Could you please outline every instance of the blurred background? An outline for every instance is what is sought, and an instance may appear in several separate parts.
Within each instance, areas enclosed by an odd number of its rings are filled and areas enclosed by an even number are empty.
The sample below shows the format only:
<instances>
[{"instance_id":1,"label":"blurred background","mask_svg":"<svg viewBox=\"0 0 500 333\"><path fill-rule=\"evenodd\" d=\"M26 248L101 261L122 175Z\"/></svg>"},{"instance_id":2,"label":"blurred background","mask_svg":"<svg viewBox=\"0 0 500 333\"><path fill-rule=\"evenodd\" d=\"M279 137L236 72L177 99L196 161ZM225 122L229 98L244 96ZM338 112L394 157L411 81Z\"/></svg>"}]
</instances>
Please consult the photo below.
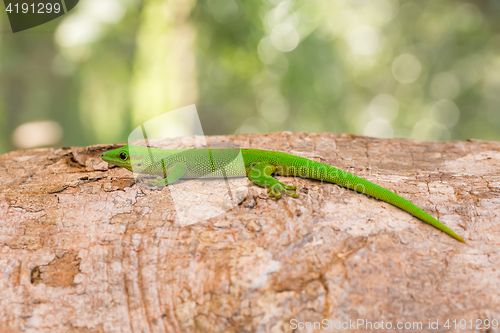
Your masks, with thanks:
<instances>
[{"instance_id":1,"label":"blurred background","mask_svg":"<svg viewBox=\"0 0 500 333\"><path fill-rule=\"evenodd\" d=\"M459 1L455 0L255 0L82 0L70 13L37 28L12 35L5 12L0 15L0 153L20 148L125 142L131 130L142 123L165 112L195 103L206 134L261 133L286 130L291 131L348 133L389 138L410 138L424 140L464 140L470 138L500 141L500 0Z\"/></svg>"}]
</instances>

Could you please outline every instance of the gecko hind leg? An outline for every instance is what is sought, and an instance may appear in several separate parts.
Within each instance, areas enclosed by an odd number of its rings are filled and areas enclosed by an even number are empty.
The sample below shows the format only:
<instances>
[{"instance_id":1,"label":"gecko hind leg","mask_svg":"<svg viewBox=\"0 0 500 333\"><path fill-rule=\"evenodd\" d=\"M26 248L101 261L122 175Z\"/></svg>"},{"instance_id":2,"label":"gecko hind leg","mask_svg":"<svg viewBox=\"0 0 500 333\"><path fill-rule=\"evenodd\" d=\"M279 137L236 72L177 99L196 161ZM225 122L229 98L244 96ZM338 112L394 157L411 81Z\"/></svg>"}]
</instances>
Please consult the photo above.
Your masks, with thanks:
<instances>
[{"instance_id":1,"label":"gecko hind leg","mask_svg":"<svg viewBox=\"0 0 500 333\"><path fill-rule=\"evenodd\" d=\"M277 199L281 198L283 192L292 197L297 198L298 194L287 191L296 189L296 186L288 185L279 181L271 176L276 170L276 167L271 164L264 162L259 162L252 167L248 175L248 177L253 183L257 185L268 189L269 196Z\"/></svg>"}]
</instances>

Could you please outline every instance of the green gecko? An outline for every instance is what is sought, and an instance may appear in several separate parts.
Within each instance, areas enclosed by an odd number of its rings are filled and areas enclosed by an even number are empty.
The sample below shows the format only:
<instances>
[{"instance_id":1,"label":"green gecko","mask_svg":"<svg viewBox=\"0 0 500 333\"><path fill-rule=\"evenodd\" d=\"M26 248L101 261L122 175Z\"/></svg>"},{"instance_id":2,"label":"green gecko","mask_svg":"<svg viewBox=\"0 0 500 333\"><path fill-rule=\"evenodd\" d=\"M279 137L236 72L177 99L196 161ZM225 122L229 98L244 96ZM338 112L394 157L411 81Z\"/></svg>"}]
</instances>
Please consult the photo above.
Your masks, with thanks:
<instances>
[{"instance_id":1,"label":"green gecko","mask_svg":"<svg viewBox=\"0 0 500 333\"><path fill-rule=\"evenodd\" d=\"M164 186L175 182L179 179L237 177L248 177L254 184L268 189L269 196L279 199L285 193L297 199L298 194L292 192L296 187L283 183L272 177L272 175L295 176L323 181L339 185L387 202L405 211L460 241L465 242L462 238L446 226L411 202L389 190L350 173L326 164L281 152L256 149L197 149L169 150L139 146L126 145L120 148L105 152L101 155L104 161L136 173L154 175L159 176L158 180L148 183L155 186ZM236 158L240 153L244 163L244 169L241 165L241 159Z\"/></svg>"}]
</instances>

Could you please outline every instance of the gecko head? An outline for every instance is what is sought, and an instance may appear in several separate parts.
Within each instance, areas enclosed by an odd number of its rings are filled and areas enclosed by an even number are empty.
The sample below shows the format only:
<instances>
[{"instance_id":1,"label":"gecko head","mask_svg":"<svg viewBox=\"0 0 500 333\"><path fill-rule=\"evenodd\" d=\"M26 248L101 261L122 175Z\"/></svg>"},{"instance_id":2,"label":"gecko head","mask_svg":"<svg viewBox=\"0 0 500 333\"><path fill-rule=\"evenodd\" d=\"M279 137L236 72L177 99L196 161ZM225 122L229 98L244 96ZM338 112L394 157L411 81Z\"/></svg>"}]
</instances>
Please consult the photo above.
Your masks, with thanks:
<instances>
[{"instance_id":1,"label":"gecko head","mask_svg":"<svg viewBox=\"0 0 500 333\"><path fill-rule=\"evenodd\" d=\"M101 158L105 161L109 163L126 169L135 173L142 173L147 170L149 163L144 163L150 160L150 149L147 147L131 145L126 145L122 147L102 153Z\"/></svg>"},{"instance_id":2,"label":"gecko head","mask_svg":"<svg viewBox=\"0 0 500 333\"><path fill-rule=\"evenodd\" d=\"M129 144L122 147L102 153L101 158L105 161L111 164L118 166L123 167L132 172L132 167L130 153Z\"/></svg>"}]
</instances>

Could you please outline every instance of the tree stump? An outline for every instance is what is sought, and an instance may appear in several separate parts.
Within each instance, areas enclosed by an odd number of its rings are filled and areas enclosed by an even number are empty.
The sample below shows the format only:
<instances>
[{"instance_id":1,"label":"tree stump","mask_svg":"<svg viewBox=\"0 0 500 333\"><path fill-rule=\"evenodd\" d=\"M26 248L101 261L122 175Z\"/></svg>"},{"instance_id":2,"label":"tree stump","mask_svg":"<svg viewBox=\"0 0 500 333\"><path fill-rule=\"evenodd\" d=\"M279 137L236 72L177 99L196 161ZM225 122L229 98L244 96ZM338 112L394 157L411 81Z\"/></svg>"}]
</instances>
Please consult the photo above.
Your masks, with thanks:
<instances>
[{"instance_id":1,"label":"tree stump","mask_svg":"<svg viewBox=\"0 0 500 333\"><path fill-rule=\"evenodd\" d=\"M105 163L99 158L102 152L119 146L104 145L82 148L40 149L12 152L0 156L0 240L1 244L0 263L0 332L13 332L356 332L394 330L448 332L466 326L462 331L485 330L489 319L490 332L499 332L500 311L500 142L477 141L425 142L401 139L381 139L350 135L283 133L207 137L212 142L232 142L242 147L277 150L323 162L355 174L393 191L413 202L463 236L467 243L461 243L394 206L338 186L307 179L280 177L282 182L298 185L299 199L286 196L279 200L268 198L266 190L248 183L248 194L237 207L210 219L189 225L178 224L168 189L143 189L136 184L131 172Z\"/></svg>"}]
</instances>

